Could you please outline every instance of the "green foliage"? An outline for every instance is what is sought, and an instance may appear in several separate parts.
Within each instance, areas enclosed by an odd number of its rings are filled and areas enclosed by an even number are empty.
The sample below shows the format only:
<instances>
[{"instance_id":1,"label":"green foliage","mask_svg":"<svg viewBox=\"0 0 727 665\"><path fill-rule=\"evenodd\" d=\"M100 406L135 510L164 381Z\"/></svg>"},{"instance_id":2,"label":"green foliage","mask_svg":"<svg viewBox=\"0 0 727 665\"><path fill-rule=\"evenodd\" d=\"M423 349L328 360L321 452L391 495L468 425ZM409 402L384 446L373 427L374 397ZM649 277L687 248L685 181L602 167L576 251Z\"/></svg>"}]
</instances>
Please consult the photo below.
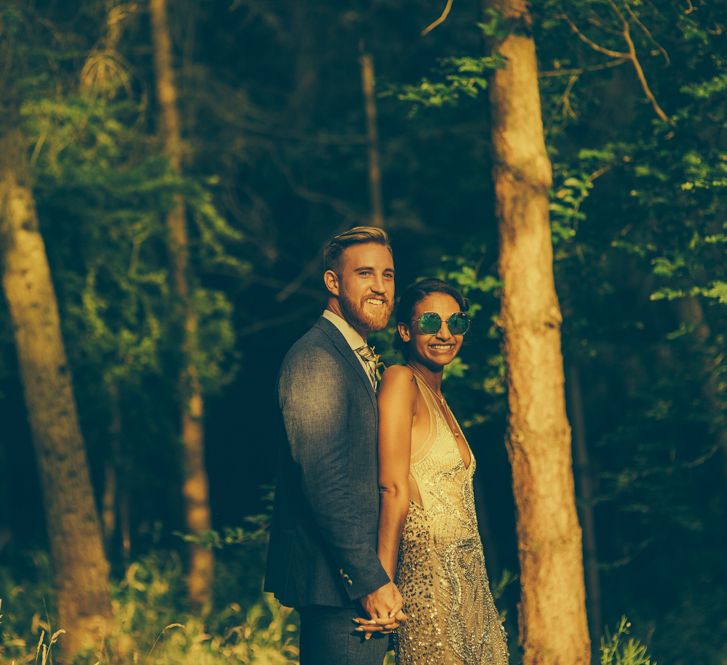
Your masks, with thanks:
<instances>
[{"instance_id":1,"label":"green foliage","mask_svg":"<svg viewBox=\"0 0 727 665\"><path fill-rule=\"evenodd\" d=\"M268 594L262 594L258 583L256 595L218 605L205 620L185 609L185 589L181 563L176 554L159 552L139 559L128 567L123 578L113 589L113 625L110 633L98 648L74 660L77 665L123 665L140 662L150 665L215 665L233 662L242 665L292 664L297 661L297 622L291 610L283 608ZM46 612L38 613L43 604L37 600L32 583L9 583L6 569L0 569L4 575L0 589L4 599L0 621L0 659L5 662L46 664L53 661L53 653L63 639L64 629L53 630ZM250 563L257 570L263 560L256 552L253 558L243 556L240 562L222 565L221 576L230 582L248 572Z\"/></svg>"},{"instance_id":2,"label":"green foliage","mask_svg":"<svg viewBox=\"0 0 727 665\"><path fill-rule=\"evenodd\" d=\"M655 661L648 656L646 647L633 637L624 642L625 638L629 635L631 624L625 617L621 617L615 633L611 636L608 632L601 640L600 649L600 665L657 665Z\"/></svg>"},{"instance_id":3,"label":"green foliage","mask_svg":"<svg viewBox=\"0 0 727 665\"><path fill-rule=\"evenodd\" d=\"M454 106L466 97L475 98L488 87L487 75L494 70L503 65L503 59L499 55L478 57L467 56L446 58L440 60L438 73L439 79L434 81L424 78L417 85L402 85L390 90L387 94L395 94L398 100L412 105L411 114L415 113L418 107L431 107Z\"/></svg>"},{"instance_id":4,"label":"green foliage","mask_svg":"<svg viewBox=\"0 0 727 665\"><path fill-rule=\"evenodd\" d=\"M233 481L220 488L220 465L211 468L215 516L242 495L247 484L270 480L271 445L225 426L249 419L268 421L262 393L271 391L276 362L321 309L320 276L313 264L329 234L368 218L365 121L356 59L362 35L387 92L377 98L384 205L401 278L436 273L465 290L474 319L460 358L447 369L446 394L476 448L496 550L501 566L516 570L515 530L502 433L506 425L505 369L497 318L500 291L485 91L490 74L504 62L482 48L521 28L474 3L455 3L447 22L421 40L414 34L431 20L431 6L377 2L364 13L324 0L303 11L299 2L182 3L170 18L184 139L184 176L176 175L163 158L154 127L154 83L146 12L123 22L116 51L105 51L108 3L94 1L70 10L62 3L8 1L0 7L0 53L4 109L18 101L31 159L33 188L49 257L96 489L106 461L114 462L131 504L131 537L135 551L179 528L176 477L178 333L175 329L164 219L178 194L185 200L189 225L193 302L201 321L195 361L210 399L211 460L236 470ZM592 479L604 616L612 624L623 607L648 636L649 652L663 662L722 665L727 599L714 583L723 573L724 476L717 438L724 429L725 230L725 87L724 12L719 3L663 3L547 0L532 5L546 140L554 168L550 212L566 364L579 368ZM140 662L245 662L273 657L250 651L242 635L261 634L260 653L293 635L291 619L259 594L266 530L262 521L204 535L218 557L215 610L203 620L187 612L179 560L170 553L140 556L114 592L116 610L134 629L121 629L108 654L119 654L124 642ZM33 659L40 632L53 636L50 579L14 562L12 575L0 571L3 616L0 659ZM621 20L613 7L625 15L648 88L669 119L659 119L630 60L609 57L576 35L567 19L596 45L626 51ZM2 397L18 389L10 323L2 312L0 372ZM604 642L614 663L647 657L618 632ZM397 361L389 329L376 342L388 362ZM0 449L14 455L25 435L9 432ZM32 487L11 500L10 513L33 501ZM507 590L497 606L513 615L514 595ZM0 508L0 524L22 521ZM690 318L683 311L697 303L702 315ZM17 120L4 112L0 124Z\"/></svg>"},{"instance_id":5,"label":"green foliage","mask_svg":"<svg viewBox=\"0 0 727 665\"><path fill-rule=\"evenodd\" d=\"M465 426L470 427L501 417L503 405L499 400L505 392L505 365L500 346L500 332L497 315L501 283L495 272L495 265L482 265L486 251L483 245L473 242L466 247L460 256L446 256L442 258L438 276L458 287L467 299L473 322L460 355L446 370L448 395L457 403Z\"/></svg>"},{"instance_id":6,"label":"green foliage","mask_svg":"<svg viewBox=\"0 0 727 665\"><path fill-rule=\"evenodd\" d=\"M140 71L115 48L106 48L107 5L86 6L82 15L38 21L33 9L18 4L3 9L0 20L16 27L3 35L2 45L20 66L10 69L1 84L18 106L16 116L27 141L32 187L58 301L82 427L91 455L114 466L128 488L166 493L153 466L168 470L176 464L179 367L182 363L181 333L169 266L166 215L180 196L185 202L190 240L190 288L198 322L194 359L205 395L215 394L234 379L241 361L233 323L234 307L228 291L220 287L218 274L239 282L249 274L250 263L241 256L246 236L219 210L219 177L190 169L186 175L176 174L162 154L161 142L154 132L146 90L140 86ZM112 17L122 32L128 19L122 6Z\"/></svg>"},{"instance_id":7,"label":"green foliage","mask_svg":"<svg viewBox=\"0 0 727 665\"><path fill-rule=\"evenodd\" d=\"M239 366L234 362L236 354L235 349L236 338L232 321L233 317L233 307L228 297L219 290L198 288L194 295L194 307L199 316L200 322L198 333L198 354L196 362L203 389L207 393L215 392L234 379Z\"/></svg>"},{"instance_id":8,"label":"green foliage","mask_svg":"<svg viewBox=\"0 0 727 665\"><path fill-rule=\"evenodd\" d=\"M563 252L567 251L568 241L573 239L577 232L579 224L587 218L582 208L593 187L593 181L598 171L591 170L592 156L587 154L581 154L577 167L572 169L565 168L559 163L554 163L554 187L551 195L550 210L551 229L557 260L563 256Z\"/></svg>"}]
</instances>

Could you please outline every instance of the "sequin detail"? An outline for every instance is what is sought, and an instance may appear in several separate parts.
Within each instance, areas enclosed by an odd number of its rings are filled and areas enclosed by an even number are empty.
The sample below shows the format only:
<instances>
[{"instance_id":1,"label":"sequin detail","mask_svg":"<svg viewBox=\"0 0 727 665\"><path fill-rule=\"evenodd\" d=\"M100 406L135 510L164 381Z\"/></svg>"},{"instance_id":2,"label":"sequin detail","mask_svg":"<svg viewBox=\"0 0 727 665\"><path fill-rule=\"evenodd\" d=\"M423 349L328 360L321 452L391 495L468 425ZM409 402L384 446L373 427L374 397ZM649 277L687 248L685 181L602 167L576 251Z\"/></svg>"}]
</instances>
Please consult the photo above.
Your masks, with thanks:
<instances>
[{"instance_id":1,"label":"sequin detail","mask_svg":"<svg viewBox=\"0 0 727 665\"><path fill-rule=\"evenodd\" d=\"M397 630L394 641L398 665L507 665L508 657L504 630L491 593L477 527L472 480L476 462L472 455L469 467L465 467L454 437L435 405L422 389L432 425L424 457L411 463L411 473L419 488L423 505L411 502L402 535L396 581L404 599L404 610L410 619Z\"/></svg>"}]
</instances>

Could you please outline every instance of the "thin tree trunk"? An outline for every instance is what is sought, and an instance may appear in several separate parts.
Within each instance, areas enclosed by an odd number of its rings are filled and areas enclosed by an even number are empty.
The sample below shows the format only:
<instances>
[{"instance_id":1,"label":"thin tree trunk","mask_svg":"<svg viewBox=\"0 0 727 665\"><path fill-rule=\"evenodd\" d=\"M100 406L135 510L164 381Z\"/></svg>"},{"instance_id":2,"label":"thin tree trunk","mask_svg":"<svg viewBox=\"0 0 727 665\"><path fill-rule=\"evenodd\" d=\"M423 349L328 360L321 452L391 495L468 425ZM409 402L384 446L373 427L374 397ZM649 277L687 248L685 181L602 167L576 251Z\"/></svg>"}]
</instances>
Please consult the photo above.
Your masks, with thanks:
<instances>
[{"instance_id":1,"label":"thin tree trunk","mask_svg":"<svg viewBox=\"0 0 727 665\"><path fill-rule=\"evenodd\" d=\"M712 339L712 332L705 316L701 302L692 295L678 300L676 304L678 314L681 320L693 329L690 336L691 356L699 359L703 376L702 391L704 401L710 412L712 422L717 424L715 435L716 442L719 446L722 454L724 476L727 477L727 429L724 425L724 409L722 393L717 381L715 371L720 361L720 355Z\"/></svg>"},{"instance_id":2,"label":"thin tree trunk","mask_svg":"<svg viewBox=\"0 0 727 665\"><path fill-rule=\"evenodd\" d=\"M107 551L110 552L118 526L118 517L120 513L120 503L122 480L122 469L124 465L121 448L122 423L119 390L115 384L111 383L108 390L111 412L111 417L108 430L109 447L105 470L105 480L102 501L102 522Z\"/></svg>"},{"instance_id":3,"label":"thin tree trunk","mask_svg":"<svg viewBox=\"0 0 727 665\"><path fill-rule=\"evenodd\" d=\"M490 92L494 178L500 237L499 271L503 284L501 317L507 373L509 411L507 445L512 468L521 576L520 635L526 665L577 665L590 663L590 646L586 615L581 533L577 518L570 446L570 430L565 407L563 363L560 332L561 316L554 283L548 195L552 176L544 142L534 41L531 36L531 20L524 0L493 0L491 6L500 11L516 28L498 47L507 63L492 76Z\"/></svg>"},{"instance_id":4,"label":"thin tree trunk","mask_svg":"<svg viewBox=\"0 0 727 665\"><path fill-rule=\"evenodd\" d=\"M101 529L94 502L83 438L80 430L70 374L61 333L58 309L43 240L39 231L33 195L28 184L27 160L19 130L11 130L0 138L0 229L2 253L2 283L12 323L28 417L39 470L58 601L59 623L67 632L61 643L66 654L76 653L80 648L96 643L105 632L111 613L108 564L104 553Z\"/></svg>"},{"instance_id":5,"label":"thin tree trunk","mask_svg":"<svg viewBox=\"0 0 727 665\"><path fill-rule=\"evenodd\" d=\"M116 462L114 459L108 459L105 464L104 483L104 489L102 499L102 521L104 538L106 545L106 550L110 556L113 543L113 538L116 530L117 498L118 494Z\"/></svg>"},{"instance_id":6,"label":"thin tree trunk","mask_svg":"<svg viewBox=\"0 0 727 665\"><path fill-rule=\"evenodd\" d=\"M299 132L310 130L314 117L320 90L319 75L321 64L319 60L319 51L321 43L320 26L319 22L306 3L296 2L291 5L292 46L295 51L293 65L293 87L290 94L288 104L288 112L290 116L290 121Z\"/></svg>"},{"instance_id":7,"label":"thin tree trunk","mask_svg":"<svg viewBox=\"0 0 727 665\"><path fill-rule=\"evenodd\" d=\"M599 643L602 624L600 581L598 571L598 559L595 522L593 506L594 492L587 445L587 437L579 369L575 359L568 363L568 381L573 428L573 436L575 463L577 482L581 498L579 514L583 528L586 580L588 596L588 607L592 640L595 644Z\"/></svg>"},{"instance_id":8,"label":"thin tree trunk","mask_svg":"<svg viewBox=\"0 0 727 665\"><path fill-rule=\"evenodd\" d=\"M379 143L378 134L374 66L373 56L362 48L362 52L360 57L362 88L365 104L366 125L367 131L368 165L368 175L371 211L371 224L382 229L384 224Z\"/></svg>"},{"instance_id":9,"label":"thin tree trunk","mask_svg":"<svg viewBox=\"0 0 727 665\"><path fill-rule=\"evenodd\" d=\"M131 527L129 491L126 484L122 484L120 488L118 500L119 520L119 525L123 560L125 565L129 564L131 556Z\"/></svg>"},{"instance_id":10,"label":"thin tree trunk","mask_svg":"<svg viewBox=\"0 0 727 665\"><path fill-rule=\"evenodd\" d=\"M8 436L4 441L0 441L0 556L2 556L4 548L11 542L13 537L9 510L11 494L10 481L10 472L6 447L6 442L9 438Z\"/></svg>"},{"instance_id":11,"label":"thin tree trunk","mask_svg":"<svg viewBox=\"0 0 727 665\"><path fill-rule=\"evenodd\" d=\"M109 425L109 443L108 458L106 462L101 514L106 550L110 553L117 530L121 529L121 541L124 562L128 564L130 545L128 520L121 519L124 512L128 515L128 510L124 511L122 505L128 501L124 484L123 474L128 465L124 457L121 444L122 428L119 390L117 385L111 381L108 391L111 409L111 421ZM138 11L138 5L135 1L118 3L114 0L105 0L106 16L105 31L98 44L90 53L81 72L81 91L93 95L99 95L111 98L116 96L123 84L118 76L107 77L106 67L98 67L98 59L108 58L115 59L119 58L118 51L120 42L127 23Z\"/></svg>"},{"instance_id":12,"label":"thin tree trunk","mask_svg":"<svg viewBox=\"0 0 727 665\"><path fill-rule=\"evenodd\" d=\"M183 491L186 526L190 534L199 535L211 529L208 480L204 460L204 433L203 426L204 404L199 377L195 363L198 321L192 301L188 275L189 265L189 252L184 203L181 197L177 196L173 207L168 214L167 222L174 291L178 300L183 339L179 392L182 401L181 432L184 454L184 474ZM159 126L163 139L165 153L175 171L181 172L182 143L172 62L171 41L168 28L166 0L150 0L156 85L159 108ZM194 543L190 548L190 566L187 580L189 597L196 605L205 605L210 599L214 560L210 550Z\"/></svg>"}]
</instances>

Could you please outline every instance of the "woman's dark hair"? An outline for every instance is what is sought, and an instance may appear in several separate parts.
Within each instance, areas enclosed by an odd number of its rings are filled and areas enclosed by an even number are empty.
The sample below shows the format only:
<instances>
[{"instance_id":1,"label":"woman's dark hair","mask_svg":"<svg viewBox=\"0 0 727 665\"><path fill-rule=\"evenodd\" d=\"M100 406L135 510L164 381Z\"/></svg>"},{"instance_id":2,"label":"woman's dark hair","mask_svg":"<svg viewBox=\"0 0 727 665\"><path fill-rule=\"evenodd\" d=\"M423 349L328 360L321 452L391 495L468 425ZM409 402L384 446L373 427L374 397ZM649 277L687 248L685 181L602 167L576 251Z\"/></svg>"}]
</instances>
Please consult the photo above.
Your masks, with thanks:
<instances>
[{"instance_id":1,"label":"woman's dark hair","mask_svg":"<svg viewBox=\"0 0 727 665\"><path fill-rule=\"evenodd\" d=\"M466 312L469 306L467 301L457 288L437 278L424 278L408 286L401 295L395 311L396 324L401 323L411 327L412 316L417 303L432 293L441 293L451 296L458 304L462 312ZM402 339L397 329L394 335L393 346L405 356L407 355L407 344Z\"/></svg>"}]
</instances>

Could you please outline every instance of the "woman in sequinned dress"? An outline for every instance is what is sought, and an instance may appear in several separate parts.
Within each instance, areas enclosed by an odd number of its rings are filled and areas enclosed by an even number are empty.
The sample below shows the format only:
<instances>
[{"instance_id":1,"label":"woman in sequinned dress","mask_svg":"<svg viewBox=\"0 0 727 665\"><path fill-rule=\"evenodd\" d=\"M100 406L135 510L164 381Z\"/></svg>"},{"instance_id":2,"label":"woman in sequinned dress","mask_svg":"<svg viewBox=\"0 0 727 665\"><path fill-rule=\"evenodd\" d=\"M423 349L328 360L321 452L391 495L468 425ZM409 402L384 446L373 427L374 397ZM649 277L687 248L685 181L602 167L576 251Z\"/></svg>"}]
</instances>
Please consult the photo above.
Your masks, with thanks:
<instances>
[{"instance_id":1,"label":"woman in sequinned dress","mask_svg":"<svg viewBox=\"0 0 727 665\"><path fill-rule=\"evenodd\" d=\"M422 280L405 291L397 309L397 341L407 364L390 367L385 371L379 393L379 469L382 495L378 551L381 562L402 593L407 621L394 633L398 665L506 665L508 658L504 632L489 586L475 512L472 480L476 462L464 435L441 392L443 368L457 356L470 323L464 299L456 289L439 280Z\"/></svg>"}]
</instances>

